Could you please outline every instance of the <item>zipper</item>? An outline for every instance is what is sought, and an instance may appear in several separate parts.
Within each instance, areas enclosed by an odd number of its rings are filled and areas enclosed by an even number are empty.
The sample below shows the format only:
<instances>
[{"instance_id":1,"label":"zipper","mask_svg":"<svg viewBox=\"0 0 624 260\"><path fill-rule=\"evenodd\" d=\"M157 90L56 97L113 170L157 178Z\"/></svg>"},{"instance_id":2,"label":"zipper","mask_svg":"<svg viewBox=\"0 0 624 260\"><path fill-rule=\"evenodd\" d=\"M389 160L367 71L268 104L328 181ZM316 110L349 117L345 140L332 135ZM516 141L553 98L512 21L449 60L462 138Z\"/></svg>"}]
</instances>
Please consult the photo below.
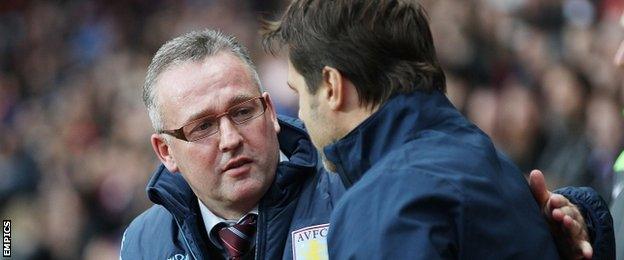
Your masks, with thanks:
<instances>
[{"instance_id":1,"label":"zipper","mask_svg":"<svg viewBox=\"0 0 624 260\"><path fill-rule=\"evenodd\" d=\"M255 255L254 259L259 260L261 259L259 249L261 244L264 245L264 226L265 214L266 210L265 210L263 201L262 199L259 203L258 210L258 215L256 239L256 243L254 255Z\"/></svg>"},{"instance_id":2,"label":"zipper","mask_svg":"<svg viewBox=\"0 0 624 260\"><path fill-rule=\"evenodd\" d=\"M195 255L192 249L191 248L189 243L179 222L177 218L174 215L173 217L180 231L186 246L187 246L187 248L191 254L191 255L193 258L194 259L198 259Z\"/></svg>"}]
</instances>

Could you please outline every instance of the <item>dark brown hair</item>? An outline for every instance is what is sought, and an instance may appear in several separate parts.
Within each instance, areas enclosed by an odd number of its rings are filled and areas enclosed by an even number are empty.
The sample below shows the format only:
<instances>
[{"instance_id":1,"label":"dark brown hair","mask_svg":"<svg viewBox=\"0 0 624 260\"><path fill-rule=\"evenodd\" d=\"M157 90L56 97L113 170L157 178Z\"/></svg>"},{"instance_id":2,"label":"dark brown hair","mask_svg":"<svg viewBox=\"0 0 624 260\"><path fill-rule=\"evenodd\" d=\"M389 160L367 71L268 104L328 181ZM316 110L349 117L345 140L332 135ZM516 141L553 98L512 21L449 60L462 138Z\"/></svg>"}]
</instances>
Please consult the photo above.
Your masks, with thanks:
<instances>
[{"instance_id":1,"label":"dark brown hair","mask_svg":"<svg viewBox=\"0 0 624 260\"><path fill-rule=\"evenodd\" d=\"M416 0L294 0L288 8L279 22L266 22L264 26L264 48L272 52L285 45L289 52L289 59L295 68L305 79L311 93L316 93L322 79L322 67L327 66L335 68L353 82L357 89L361 103L373 106L384 102L391 96L397 93L408 93L416 91L445 91L445 76L437 60L434 44L425 11Z\"/></svg>"}]
</instances>

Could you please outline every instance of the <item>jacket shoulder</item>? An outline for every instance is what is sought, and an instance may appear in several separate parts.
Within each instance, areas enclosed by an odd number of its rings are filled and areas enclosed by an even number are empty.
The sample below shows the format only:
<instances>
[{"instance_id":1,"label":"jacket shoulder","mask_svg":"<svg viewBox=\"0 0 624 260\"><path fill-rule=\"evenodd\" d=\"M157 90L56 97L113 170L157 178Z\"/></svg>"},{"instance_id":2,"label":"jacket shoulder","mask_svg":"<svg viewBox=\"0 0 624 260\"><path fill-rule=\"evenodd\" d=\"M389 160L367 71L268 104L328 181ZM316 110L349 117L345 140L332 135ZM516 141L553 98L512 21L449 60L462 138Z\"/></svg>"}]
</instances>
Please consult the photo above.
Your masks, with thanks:
<instances>
[{"instance_id":1,"label":"jacket shoulder","mask_svg":"<svg viewBox=\"0 0 624 260\"><path fill-rule=\"evenodd\" d=\"M154 205L140 215L135 218L127 228L124 233L121 244L120 255L121 259L166 259L179 251L184 255L183 251L177 250L177 226L173 217L162 205Z\"/></svg>"},{"instance_id":2,"label":"jacket shoulder","mask_svg":"<svg viewBox=\"0 0 624 260\"><path fill-rule=\"evenodd\" d=\"M126 235L138 235L149 234L160 229L163 225L175 223L172 216L163 206L159 205L154 205L135 218L128 227L126 231Z\"/></svg>"}]
</instances>

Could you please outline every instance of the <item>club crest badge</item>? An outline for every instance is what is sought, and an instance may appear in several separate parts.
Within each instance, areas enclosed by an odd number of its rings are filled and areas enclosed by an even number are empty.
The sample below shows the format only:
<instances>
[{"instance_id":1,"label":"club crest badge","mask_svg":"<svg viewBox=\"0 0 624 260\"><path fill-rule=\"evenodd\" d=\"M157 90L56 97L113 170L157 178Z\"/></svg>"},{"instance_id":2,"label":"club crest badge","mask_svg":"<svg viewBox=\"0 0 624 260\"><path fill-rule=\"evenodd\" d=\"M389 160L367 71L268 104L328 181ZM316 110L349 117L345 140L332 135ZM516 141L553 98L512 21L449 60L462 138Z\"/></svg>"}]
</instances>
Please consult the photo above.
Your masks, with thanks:
<instances>
[{"instance_id":1,"label":"club crest badge","mask_svg":"<svg viewBox=\"0 0 624 260\"><path fill-rule=\"evenodd\" d=\"M327 242L327 236L329 225L330 223L306 227L292 232L293 259L298 260L324 260L328 259Z\"/></svg>"}]
</instances>

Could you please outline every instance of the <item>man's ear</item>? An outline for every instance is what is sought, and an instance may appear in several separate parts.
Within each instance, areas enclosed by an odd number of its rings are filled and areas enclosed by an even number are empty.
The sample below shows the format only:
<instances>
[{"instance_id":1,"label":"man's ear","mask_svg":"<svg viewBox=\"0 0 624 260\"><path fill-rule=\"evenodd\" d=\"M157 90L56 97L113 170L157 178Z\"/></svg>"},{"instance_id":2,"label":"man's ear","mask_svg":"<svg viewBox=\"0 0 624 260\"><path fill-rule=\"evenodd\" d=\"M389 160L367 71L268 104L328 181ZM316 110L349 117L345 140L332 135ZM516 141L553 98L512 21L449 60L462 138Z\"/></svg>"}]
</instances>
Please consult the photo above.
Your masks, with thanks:
<instances>
[{"instance_id":1,"label":"man's ear","mask_svg":"<svg viewBox=\"0 0 624 260\"><path fill-rule=\"evenodd\" d=\"M342 108L346 101L346 85L344 81L343 75L335 68L329 66L325 66L322 71L322 75L323 79L322 86L324 86L324 95L320 98L325 98L331 110L338 110Z\"/></svg>"},{"instance_id":2,"label":"man's ear","mask_svg":"<svg viewBox=\"0 0 624 260\"><path fill-rule=\"evenodd\" d=\"M162 135L155 133L151 135L151 141L152 147L154 151L159 159L171 173L175 173L179 171L177 164L175 160L170 152L170 147Z\"/></svg>"},{"instance_id":3,"label":"man's ear","mask_svg":"<svg viewBox=\"0 0 624 260\"><path fill-rule=\"evenodd\" d=\"M277 117L276 111L273 104L269 94L268 92L264 92L262 95L264 98L267 106L265 114L266 112L269 116L269 119L272 121L274 129L275 129L276 133L279 133L281 128L280 127Z\"/></svg>"}]
</instances>

